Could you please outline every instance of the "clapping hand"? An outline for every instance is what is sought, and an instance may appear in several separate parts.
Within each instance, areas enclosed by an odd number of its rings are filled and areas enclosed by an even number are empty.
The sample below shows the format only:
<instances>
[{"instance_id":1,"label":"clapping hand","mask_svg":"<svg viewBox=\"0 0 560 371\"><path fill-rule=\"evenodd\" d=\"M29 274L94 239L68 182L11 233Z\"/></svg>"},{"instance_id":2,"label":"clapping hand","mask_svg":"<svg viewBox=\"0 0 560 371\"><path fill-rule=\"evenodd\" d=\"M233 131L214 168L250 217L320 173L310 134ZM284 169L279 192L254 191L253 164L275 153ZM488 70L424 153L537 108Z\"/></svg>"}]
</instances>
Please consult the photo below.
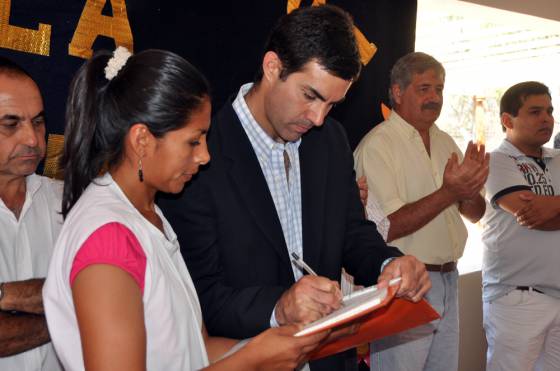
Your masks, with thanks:
<instances>
[{"instance_id":1,"label":"clapping hand","mask_svg":"<svg viewBox=\"0 0 560 371\"><path fill-rule=\"evenodd\" d=\"M452 154L447 163L444 171L442 188L447 191L452 198L456 201L470 200L477 196L486 182L489 171L489 154L485 153L485 145L479 146L470 141L466 149L463 162L459 164L457 153Z\"/></svg>"}]
</instances>

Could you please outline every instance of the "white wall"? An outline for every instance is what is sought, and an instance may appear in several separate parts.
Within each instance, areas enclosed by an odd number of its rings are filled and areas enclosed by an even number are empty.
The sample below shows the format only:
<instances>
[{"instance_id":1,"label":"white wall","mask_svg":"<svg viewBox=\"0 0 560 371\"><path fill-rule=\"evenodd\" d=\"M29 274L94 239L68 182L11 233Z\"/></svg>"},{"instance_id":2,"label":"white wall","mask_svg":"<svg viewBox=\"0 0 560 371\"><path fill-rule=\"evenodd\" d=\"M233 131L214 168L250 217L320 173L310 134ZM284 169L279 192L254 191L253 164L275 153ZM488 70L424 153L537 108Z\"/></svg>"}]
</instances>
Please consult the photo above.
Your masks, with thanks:
<instances>
[{"instance_id":1,"label":"white wall","mask_svg":"<svg viewBox=\"0 0 560 371\"><path fill-rule=\"evenodd\" d=\"M476 271L459 277L459 304L460 326L460 341L459 364L459 371L485 371L486 349L487 345L482 324L482 314L481 271Z\"/></svg>"}]
</instances>

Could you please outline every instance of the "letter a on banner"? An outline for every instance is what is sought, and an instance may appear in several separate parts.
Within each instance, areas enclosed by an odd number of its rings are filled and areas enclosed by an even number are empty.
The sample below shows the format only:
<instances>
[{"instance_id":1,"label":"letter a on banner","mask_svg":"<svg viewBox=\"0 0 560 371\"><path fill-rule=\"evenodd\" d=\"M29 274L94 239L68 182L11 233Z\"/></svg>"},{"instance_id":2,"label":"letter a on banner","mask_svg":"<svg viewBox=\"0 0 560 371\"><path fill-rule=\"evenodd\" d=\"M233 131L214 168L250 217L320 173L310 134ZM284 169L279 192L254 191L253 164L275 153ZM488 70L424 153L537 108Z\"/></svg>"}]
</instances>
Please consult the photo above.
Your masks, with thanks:
<instances>
[{"instance_id":1,"label":"letter a on banner","mask_svg":"<svg viewBox=\"0 0 560 371\"><path fill-rule=\"evenodd\" d=\"M15 26L9 24L11 4L11 0L0 0L0 48L4 48L41 55L48 56L50 52L50 47L51 25L39 23L38 30L29 29Z\"/></svg>"},{"instance_id":2,"label":"letter a on banner","mask_svg":"<svg viewBox=\"0 0 560 371\"><path fill-rule=\"evenodd\" d=\"M132 33L128 19L125 0L109 0L112 7L113 17L103 15L102 12L107 0L87 0L83 11L79 20L78 25L69 46L69 54L73 56L80 57L86 59L91 57L93 52L92 47L97 37L101 35L114 39L116 45L127 47L131 52L133 49L133 38Z\"/></svg>"}]
</instances>

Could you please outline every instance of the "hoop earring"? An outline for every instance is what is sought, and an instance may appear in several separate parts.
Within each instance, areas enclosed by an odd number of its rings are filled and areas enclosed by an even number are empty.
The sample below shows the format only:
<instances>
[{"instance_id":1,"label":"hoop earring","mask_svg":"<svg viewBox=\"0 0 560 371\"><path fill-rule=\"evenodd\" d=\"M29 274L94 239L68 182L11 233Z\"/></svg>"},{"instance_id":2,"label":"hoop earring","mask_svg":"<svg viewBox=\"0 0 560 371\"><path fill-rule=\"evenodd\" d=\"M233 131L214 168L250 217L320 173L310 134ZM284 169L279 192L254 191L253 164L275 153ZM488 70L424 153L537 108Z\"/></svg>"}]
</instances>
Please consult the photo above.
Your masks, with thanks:
<instances>
[{"instance_id":1,"label":"hoop earring","mask_svg":"<svg viewBox=\"0 0 560 371\"><path fill-rule=\"evenodd\" d=\"M140 182L142 182L144 181L143 170L141 159L139 159L138 162L138 177Z\"/></svg>"}]
</instances>

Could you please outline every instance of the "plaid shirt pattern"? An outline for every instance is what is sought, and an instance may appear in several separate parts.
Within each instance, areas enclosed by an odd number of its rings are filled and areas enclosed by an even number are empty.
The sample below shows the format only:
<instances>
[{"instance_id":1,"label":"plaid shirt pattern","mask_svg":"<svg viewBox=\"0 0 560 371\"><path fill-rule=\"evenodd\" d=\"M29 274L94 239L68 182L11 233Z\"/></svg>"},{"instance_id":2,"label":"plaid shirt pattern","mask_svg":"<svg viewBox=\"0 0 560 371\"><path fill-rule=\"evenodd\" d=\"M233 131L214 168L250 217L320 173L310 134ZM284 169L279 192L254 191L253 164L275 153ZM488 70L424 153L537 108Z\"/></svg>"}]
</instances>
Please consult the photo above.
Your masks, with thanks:
<instances>
[{"instance_id":1,"label":"plaid shirt pattern","mask_svg":"<svg viewBox=\"0 0 560 371\"><path fill-rule=\"evenodd\" d=\"M298 149L302 138L295 142L279 143L273 140L261 127L254 118L247 105L244 97L253 85L249 83L241 87L237 96L233 103L233 107L247 135L257 157L276 208L289 254L295 252L303 258L302 230L301 181L299 155ZM284 159L284 150L288 154L290 162L289 175L287 177ZM294 265L292 267L296 281L303 275L300 269Z\"/></svg>"}]
</instances>

